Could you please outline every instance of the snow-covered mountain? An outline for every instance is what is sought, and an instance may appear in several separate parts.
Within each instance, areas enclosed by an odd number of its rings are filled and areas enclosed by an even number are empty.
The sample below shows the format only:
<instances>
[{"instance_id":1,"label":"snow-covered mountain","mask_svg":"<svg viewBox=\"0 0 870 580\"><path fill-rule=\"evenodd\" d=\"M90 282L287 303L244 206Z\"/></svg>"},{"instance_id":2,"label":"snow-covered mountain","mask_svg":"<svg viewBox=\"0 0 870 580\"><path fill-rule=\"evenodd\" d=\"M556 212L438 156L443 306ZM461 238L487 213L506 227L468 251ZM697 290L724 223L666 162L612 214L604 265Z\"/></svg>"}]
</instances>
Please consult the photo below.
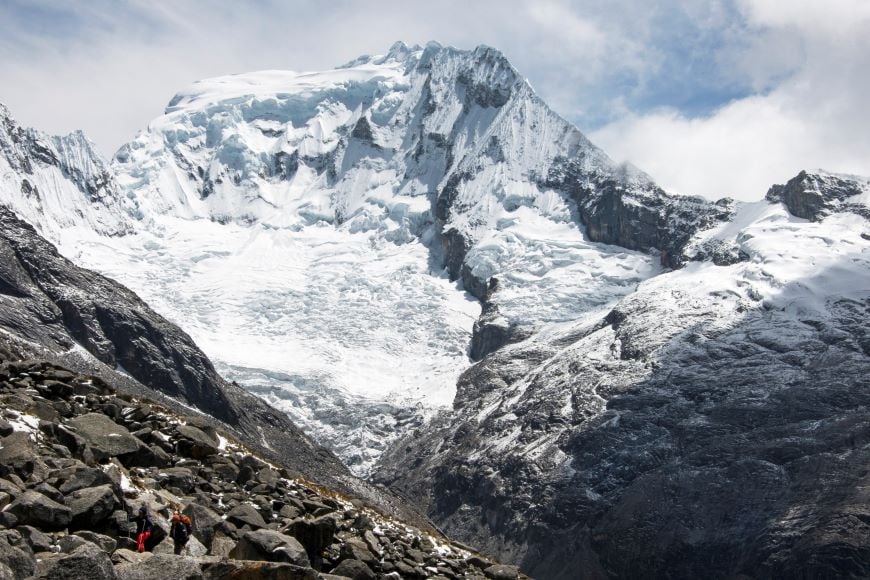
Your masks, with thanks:
<instances>
[{"instance_id":1,"label":"snow-covered mountain","mask_svg":"<svg viewBox=\"0 0 870 580\"><path fill-rule=\"evenodd\" d=\"M395 44L386 55L360 58L336 70L316 73L269 71L200 81L174 97L163 115L117 153L113 165L119 187L138 215L137 235L114 241L66 230L61 245L73 259L117 278L191 333L226 375L267 398L365 474L391 442L452 402L457 378L473 358L528 335L545 322L567 320L613 303L668 264L679 263L681 247L695 229L728 216L731 209L697 199L668 197L639 169L614 164L576 129L552 111L498 51L484 46L469 52L432 44L424 48ZM486 286L493 275L500 279L497 297ZM486 301L485 317L475 324L481 308L476 298Z\"/></svg>"},{"instance_id":2,"label":"snow-covered mountain","mask_svg":"<svg viewBox=\"0 0 870 580\"><path fill-rule=\"evenodd\" d=\"M267 399L355 469L414 497L447 532L521 564L537 577L626 577L643 568L652 576L700 576L868 573L849 565L867 561L862 465L867 464L870 279L870 181L860 177L806 171L750 204L668 195L636 167L617 165L544 103L498 51L484 47L467 52L430 43L424 48L395 44L386 55L360 58L332 71L309 73L270 71L200 81L173 98L164 114L118 153L105 177L107 201L89 200L86 186L60 196L80 218L71 223L37 209L19 194L25 176L20 161L1 190L5 200L54 239L64 255L122 281L191 335L225 376ZM104 231L99 220L116 220L125 227ZM60 161L43 170L63 172Z\"/></svg>"},{"instance_id":3,"label":"snow-covered mountain","mask_svg":"<svg viewBox=\"0 0 870 580\"><path fill-rule=\"evenodd\" d=\"M113 172L97 153L95 147L80 131L64 136L50 136L35 130L22 128L15 121L6 107L0 103L0 203L8 206L30 223L37 224L51 239L56 239L61 230L72 227L80 227L104 236L111 236L132 233L134 220L138 215L134 204L116 185Z\"/></svg>"}]
</instances>

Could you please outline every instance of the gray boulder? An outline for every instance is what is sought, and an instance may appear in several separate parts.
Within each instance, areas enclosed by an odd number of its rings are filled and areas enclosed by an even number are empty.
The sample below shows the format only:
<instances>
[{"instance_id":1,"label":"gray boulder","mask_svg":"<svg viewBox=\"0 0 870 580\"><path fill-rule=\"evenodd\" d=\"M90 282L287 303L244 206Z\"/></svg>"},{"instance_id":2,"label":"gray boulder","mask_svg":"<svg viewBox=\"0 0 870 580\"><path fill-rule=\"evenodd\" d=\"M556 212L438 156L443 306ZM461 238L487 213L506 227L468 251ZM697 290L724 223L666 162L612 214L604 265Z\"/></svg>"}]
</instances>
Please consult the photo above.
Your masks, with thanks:
<instances>
[{"instance_id":1,"label":"gray boulder","mask_svg":"<svg viewBox=\"0 0 870 580\"><path fill-rule=\"evenodd\" d=\"M118 564L115 568L118 580L202 580L203 576L198 562L194 559L189 557L160 554L155 554L146 559L135 563Z\"/></svg>"},{"instance_id":2,"label":"gray boulder","mask_svg":"<svg viewBox=\"0 0 870 580\"><path fill-rule=\"evenodd\" d=\"M4 477L14 474L26 480L40 465L39 455L35 450L28 433L20 432L14 432L8 436L0 439L0 477Z\"/></svg>"},{"instance_id":3,"label":"gray boulder","mask_svg":"<svg viewBox=\"0 0 870 580\"><path fill-rule=\"evenodd\" d=\"M84 538L77 535L67 535L59 538L58 545L61 552L65 554L71 554L72 552L90 542Z\"/></svg>"},{"instance_id":4,"label":"gray boulder","mask_svg":"<svg viewBox=\"0 0 870 580\"><path fill-rule=\"evenodd\" d=\"M297 566L287 563L238 560L223 560L219 561L202 561L203 580L224 580L230 578L237 580L320 580L321 576L314 570L310 568Z\"/></svg>"},{"instance_id":5,"label":"gray boulder","mask_svg":"<svg viewBox=\"0 0 870 580\"><path fill-rule=\"evenodd\" d=\"M316 565L320 562L323 549L333 543L338 527L338 520L333 515L327 515L310 520L297 520L291 523L286 530L288 534L296 538L306 549L310 560Z\"/></svg>"},{"instance_id":6,"label":"gray boulder","mask_svg":"<svg viewBox=\"0 0 870 580\"><path fill-rule=\"evenodd\" d=\"M35 578L41 580L79 580L87 578L89 580L116 580L117 578L109 555L93 544L87 543L77 548L69 555L43 560L40 564Z\"/></svg>"},{"instance_id":7,"label":"gray boulder","mask_svg":"<svg viewBox=\"0 0 870 580\"><path fill-rule=\"evenodd\" d=\"M517 580L519 577L519 571L517 567L508 565L497 564L487 567L484 571L485 576L493 580Z\"/></svg>"},{"instance_id":8,"label":"gray boulder","mask_svg":"<svg viewBox=\"0 0 870 580\"><path fill-rule=\"evenodd\" d=\"M244 533L235 547L230 553L230 558L245 560L260 560L276 562L286 562L300 566L309 567L310 563L304 547L294 538L276 531L268 530L258 530Z\"/></svg>"},{"instance_id":9,"label":"gray boulder","mask_svg":"<svg viewBox=\"0 0 870 580\"><path fill-rule=\"evenodd\" d=\"M118 548L112 553L111 560L115 565L141 562L154 556L154 554L147 552L140 553L134 550L123 548Z\"/></svg>"},{"instance_id":10,"label":"gray boulder","mask_svg":"<svg viewBox=\"0 0 870 580\"><path fill-rule=\"evenodd\" d=\"M170 467L160 471L157 476L157 480L163 485L167 487L174 487L185 493L192 491L196 483L196 477L190 469L183 467Z\"/></svg>"},{"instance_id":11,"label":"gray boulder","mask_svg":"<svg viewBox=\"0 0 870 580\"><path fill-rule=\"evenodd\" d=\"M349 559L345 559L329 573L335 576L350 578L354 580L374 580L377 576L367 564L359 560Z\"/></svg>"},{"instance_id":12,"label":"gray boulder","mask_svg":"<svg viewBox=\"0 0 870 580\"><path fill-rule=\"evenodd\" d=\"M179 436L177 443L177 451L179 455L196 459L203 459L219 452L218 446L219 442L217 438L210 435L198 428L190 425L183 425L176 428Z\"/></svg>"},{"instance_id":13,"label":"gray boulder","mask_svg":"<svg viewBox=\"0 0 870 580\"><path fill-rule=\"evenodd\" d=\"M46 552L51 550L52 542L51 538L35 527L25 525L23 526L19 526L17 529L25 539L33 552Z\"/></svg>"},{"instance_id":14,"label":"gray boulder","mask_svg":"<svg viewBox=\"0 0 870 580\"><path fill-rule=\"evenodd\" d=\"M192 535L197 538L207 549L211 549L216 527L221 524L222 520L220 516L212 510L206 507L196 503L190 503L183 509L183 514L191 518Z\"/></svg>"},{"instance_id":15,"label":"gray boulder","mask_svg":"<svg viewBox=\"0 0 870 580\"><path fill-rule=\"evenodd\" d=\"M76 531L74 535L77 536L98 546L106 552L110 554L115 551L118 541L111 537L87 530Z\"/></svg>"},{"instance_id":16,"label":"gray boulder","mask_svg":"<svg viewBox=\"0 0 870 580\"><path fill-rule=\"evenodd\" d=\"M94 467L90 467L80 463L72 467L67 468L56 473L54 471L52 475L59 478L62 482L58 488L61 493L65 495L80 489L99 486L112 483L111 479L107 473L101 469Z\"/></svg>"},{"instance_id":17,"label":"gray boulder","mask_svg":"<svg viewBox=\"0 0 870 580\"><path fill-rule=\"evenodd\" d=\"M266 523L258 511L252 506L248 504L240 504L227 513L226 520L235 525L241 527L248 525L252 528L257 529L266 527Z\"/></svg>"},{"instance_id":18,"label":"gray boulder","mask_svg":"<svg viewBox=\"0 0 870 580\"><path fill-rule=\"evenodd\" d=\"M65 503L69 508L72 516L70 526L74 529L87 529L100 527L112 514L117 501L111 485L103 485L97 487L81 489L66 496Z\"/></svg>"},{"instance_id":19,"label":"gray boulder","mask_svg":"<svg viewBox=\"0 0 870 580\"><path fill-rule=\"evenodd\" d=\"M340 553L342 559L357 560L373 566L377 562L377 558L371 552L363 541L356 538L350 538L342 545Z\"/></svg>"},{"instance_id":20,"label":"gray boulder","mask_svg":"<svg viewBox=\"0 0 870 580\"><path fill-rule=\"evenodd\" d=\"M51 531L65 528L71 521L71 510L66 506L62 505L39 493L31 490L27 490L8 506L6 511L16 516L20 525L31 525L38 528Z\"/></svg>"},{"instance_id":21,"label":"gray boulder","mask_svg":"<svg viewBox=\"0 0 870 580\"><path fill-rule=\"evenodd\" d=\"M34 557L26 551L17 547L12 546L4 539L0 539L0 565L3 565L9 569L15 579L25 578L30 576L34 573L36 565Z\"/></svg>"},{"instance_id":22,"label":"gray boulder","mask_svg":"<svg viewBox=\"0 0 870 580\"><path fill-rule=\"evenodd\" d=\"M89 447L97 461L105 461L112 457L116 457L136 452L142 444L125 428L101 413L89 413L69 420L68 425L74 428L77 436L82 438Z\"/></svg>"}]
</instances>

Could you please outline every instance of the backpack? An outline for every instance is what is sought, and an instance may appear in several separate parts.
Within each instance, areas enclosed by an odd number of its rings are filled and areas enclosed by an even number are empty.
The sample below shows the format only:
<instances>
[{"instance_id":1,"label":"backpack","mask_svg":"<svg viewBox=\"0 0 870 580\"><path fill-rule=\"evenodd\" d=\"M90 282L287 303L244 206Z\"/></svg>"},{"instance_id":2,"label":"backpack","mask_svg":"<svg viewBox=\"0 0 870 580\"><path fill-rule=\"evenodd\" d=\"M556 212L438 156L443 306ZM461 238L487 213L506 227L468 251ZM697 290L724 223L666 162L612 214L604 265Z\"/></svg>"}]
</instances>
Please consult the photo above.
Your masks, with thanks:
<instances>
[{"instance_id":1,"label":"backpack","mask_svg":"<svg viewBox=\"0 0 870 580\"><path fill-rule=\"evenodd\" d=\"M179 542L184 543L188 541L191 530L190 524L184 520L174 521L173 526L172 535L173 539Z\"/></svg>"}]
</instances>

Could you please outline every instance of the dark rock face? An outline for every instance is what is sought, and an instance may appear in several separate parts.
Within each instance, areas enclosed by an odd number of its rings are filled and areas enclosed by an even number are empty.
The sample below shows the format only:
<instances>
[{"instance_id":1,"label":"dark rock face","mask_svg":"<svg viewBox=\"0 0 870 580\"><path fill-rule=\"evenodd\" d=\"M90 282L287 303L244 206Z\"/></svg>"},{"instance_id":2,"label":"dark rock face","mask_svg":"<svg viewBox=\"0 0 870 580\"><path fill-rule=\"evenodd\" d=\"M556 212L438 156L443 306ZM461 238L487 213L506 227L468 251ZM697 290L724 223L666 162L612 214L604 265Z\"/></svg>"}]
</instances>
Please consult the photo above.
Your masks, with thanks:
<instances>
[{"instance_id":1,"label":"dark rock face","mask_svg":"<svg viewBox=\"0 0 870 580\"><path fill-rule=\"evenodd\" d=\"M47 327L39 343L69 349L74 338L98 359L112 367L120 364L135 378L159 391L195 403L215 417L233 423L239 419L222 386L222 382L210 362L185 333L152 311L133 293L103 276L76 267L57 253L53 246L38 236L33 228L17 219L9 210L0 207L0 221L3 225L0 246L6 272L1 285L14 296L31 298L20 305L32 314L9 329L28 338L27 324Z\"/></svg>"},{"instance_id":2,"label":"dark rock face","mask_svg":"<svg viewBox=\"0 0 870 580\"><path fill-rule=\"evenodd\" d=\"M853 211L870 219L870 210L862 205L844 203L848 198L863 193L868 184L862 184L855 178L831 174L802 171L784 185L773 185L767 192L766 199L773 202L782 202L794 216L818 222L824 216L836 211Z\"/></svg>"},{"instance_id":3,"label":"dark rock face","mask_svg":"<svg viewBox=\"0 0 870 580\"><path fill-rule=\"evenodd\" d=\"M870 545L865 492L870 392L864 387L870 368L865 329L870 304L845 300L830 304L831 319L801 321L776 310L752 310L726 328L713 329L703 313L687 318L685 334L668 334L669 325L653 295L625 302L601 324L573 331L558 345L525 344L505 347L468 370L458 383L454 412L395 446L377 474L380 480L424 501L430 516L448 533L515 562L534 578L633 578L642 569L645 577L862 577L870 574ZM609 356L586 357L598 345L622 345Z\"/></svg>"},{"instance_id":4,"label":"dark rock face","mask_svg":"<svg viewBox=\"0 0 870 580\"><path fill-rule=\"evenodd\" d=\"M615 168L609 173L588 175L585 168L585 161L582 155L575 159L565 159L555 164L544 182L547 186L563 190L577 203L581 221L587 228L587 234L592 241L617 245L630 249L644 251L660 251L662 264L671 267L680 267L686 259L681 255L686 244L695 233L730 218L731 212L727 203L715 204L701 198L669 195L643 175L632 175L630 167Z\"/></svg>"},{"instance_id":5,"label":"dark rock face","mask_svg":"<svg viewBox=\"0 0 870 580\"><path fill-rule=\"evenodd\" d=\"M529 331L519 327L502 317L499 312L498 305L490 299L491 295L499 289L499 283L497 278L493 277L488 280L487 287L483 294L479 297L483 303L482 313L474 324L469 354L472 360L479 361L489 354L508 344L520 342L530 336ZM463 273L468 272L468 276L473 278L468 269L464 268Z\"/></svg>"}]
</instances>

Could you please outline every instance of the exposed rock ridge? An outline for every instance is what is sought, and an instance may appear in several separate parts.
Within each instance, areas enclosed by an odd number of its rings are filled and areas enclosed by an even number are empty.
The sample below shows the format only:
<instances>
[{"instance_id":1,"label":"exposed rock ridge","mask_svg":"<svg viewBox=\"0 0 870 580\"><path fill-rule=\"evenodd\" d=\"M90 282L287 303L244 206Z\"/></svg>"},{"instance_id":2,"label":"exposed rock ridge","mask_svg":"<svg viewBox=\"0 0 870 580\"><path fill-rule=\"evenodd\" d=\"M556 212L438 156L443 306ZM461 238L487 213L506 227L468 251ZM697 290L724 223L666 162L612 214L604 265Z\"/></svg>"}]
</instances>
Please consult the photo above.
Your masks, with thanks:
<instances>
[{"instance_id":1,"label":"exposed rock ridge","mask_svg":"<svg viewBox=\"0 0 870 580\"><path fill-rule=\"evenodd\" d=\"M852 211L870 220L870 211L866 202L849 202L870 191L870 180L861 177L829 173L821 171L813 172L803 171L783 185L772 185L766 195L766 199L772 202L783 202L792 214L801 218L817 221L833 212Z\"/></svg>"}]
</instances>

